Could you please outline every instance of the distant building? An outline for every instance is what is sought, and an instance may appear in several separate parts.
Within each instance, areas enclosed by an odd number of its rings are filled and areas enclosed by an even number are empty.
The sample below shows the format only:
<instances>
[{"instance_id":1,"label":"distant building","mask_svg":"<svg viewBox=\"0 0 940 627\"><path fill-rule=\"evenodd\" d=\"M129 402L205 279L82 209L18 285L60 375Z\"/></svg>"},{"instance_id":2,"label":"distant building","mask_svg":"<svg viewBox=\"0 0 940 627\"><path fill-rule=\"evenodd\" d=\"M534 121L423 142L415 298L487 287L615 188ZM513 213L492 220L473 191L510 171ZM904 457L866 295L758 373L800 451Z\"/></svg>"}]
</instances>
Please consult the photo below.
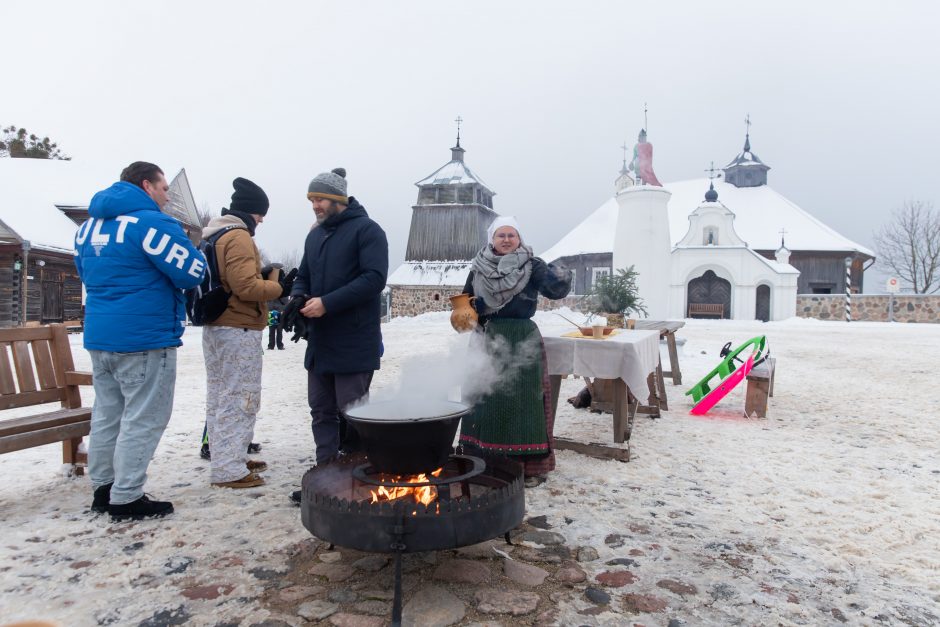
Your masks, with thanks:
<instances>
[{"instance_id":1,"label":"distant building","mask_svg":"<svg viewBox=\"0 0 940 627\"><path fill-rule=\"evenodd\" d=\"M783 286L794 277L785 265L799 272L795 289L800 293L817 294L840 293L845 291L845 258L851 258L852 290L862 291L863 273L874 261L874 254L867 248L841 235L771 188L767 183L768 166L753 153L747 135L743 150L723 170L723 180L714 180L712 192L717 193L716 200L701 202L704 190L709 190L711 181L705 178L664 184L664 189L671 193L667 206L670 241L673 247L669 305L670 317L686 317L690 304L722 304L722 318L776 319L790 310L769 304L766 292L774 281L767 278L762 289L754 273L744 272L727 259L730 247L748 251L741 259L758 255L767 260L767 275L779 278ZM561 264L575 271L574 292L588 294L597 276L612 273L614 242L620 206L616 196L630 191L633 181L623 169L615 185L616 194L540 256L547 261ZM787 247L784 264L777 262L783 234ZM692 268L676 261L702 257Z\"/></svg>"},{"instance_id":2,"label":"distant building","mask_svg":"<svg viewBox=\"0 0 940 627\"><path fill-rule=\"evenodd\" d=\"M466 165L458 134L456 146L451 149L451 160L427 177L417 182L418 194L412 215L405 260L387 279L390 290L392 316L405 316L449 309L449 297L461 292L470 269L471 262L485 241L487 228L498 215L493 209L494 191Z\"/></svg>"}]
</instances>

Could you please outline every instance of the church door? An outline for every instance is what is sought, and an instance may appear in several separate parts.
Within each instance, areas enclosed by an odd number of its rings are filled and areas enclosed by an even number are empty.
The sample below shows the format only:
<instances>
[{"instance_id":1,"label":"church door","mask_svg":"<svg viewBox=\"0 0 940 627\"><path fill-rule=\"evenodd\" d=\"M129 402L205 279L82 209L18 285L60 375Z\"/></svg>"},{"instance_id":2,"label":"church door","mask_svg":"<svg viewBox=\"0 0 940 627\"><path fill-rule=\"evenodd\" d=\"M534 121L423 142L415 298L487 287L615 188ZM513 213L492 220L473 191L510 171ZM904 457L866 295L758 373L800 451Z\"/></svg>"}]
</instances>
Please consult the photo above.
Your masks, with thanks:
<instances>
[{"instance_id":1,"label":"church door","mask_svg":"<svg viewBox=\"0 0 940 627\"><path fill-rule=\"evenodd\" d=\"M759 285L756 289L756 304L755 319L765 322L769 321L770 317L770 287L767 285Z\"/></svg>"},{"instance_id":2,"label":"church door","mask_svg":"<svg viewBox=\"0 0 940 627\"><path fill-rule=\"evenodd\" d=\"M687 292L688 309L687 314L690 318L719 318L730 319L731 307L731 287L730 282L717 276L713 271L708 270L700 277L691 280L688 285Z\"/></svg>"}]
</instances>

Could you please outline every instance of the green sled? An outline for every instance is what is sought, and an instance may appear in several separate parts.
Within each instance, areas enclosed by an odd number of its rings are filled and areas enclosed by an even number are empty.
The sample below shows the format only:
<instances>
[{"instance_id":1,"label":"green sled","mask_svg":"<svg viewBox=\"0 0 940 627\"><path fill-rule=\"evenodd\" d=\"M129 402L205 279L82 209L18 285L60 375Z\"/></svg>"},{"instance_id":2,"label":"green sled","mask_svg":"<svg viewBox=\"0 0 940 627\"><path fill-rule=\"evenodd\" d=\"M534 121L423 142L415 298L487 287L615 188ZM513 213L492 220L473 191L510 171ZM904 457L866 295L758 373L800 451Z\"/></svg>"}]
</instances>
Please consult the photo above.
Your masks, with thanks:
<instances>
[{"instance_id":1,"label":"green sled","mask_svg":"<svg viewBox=\"0 0 940 627\"><path fill-rule=\"evenodd\" d=\"M766 336L762 335L751 339L742 344L726 356L723 361L684 394L692 396L694 403L698 403L702 398L710 392L715 385L736 370L733 360L741 353L749 349L758 351L753 359L755 363L760 360L766 348Z\"/></svg>"}]
</instances>

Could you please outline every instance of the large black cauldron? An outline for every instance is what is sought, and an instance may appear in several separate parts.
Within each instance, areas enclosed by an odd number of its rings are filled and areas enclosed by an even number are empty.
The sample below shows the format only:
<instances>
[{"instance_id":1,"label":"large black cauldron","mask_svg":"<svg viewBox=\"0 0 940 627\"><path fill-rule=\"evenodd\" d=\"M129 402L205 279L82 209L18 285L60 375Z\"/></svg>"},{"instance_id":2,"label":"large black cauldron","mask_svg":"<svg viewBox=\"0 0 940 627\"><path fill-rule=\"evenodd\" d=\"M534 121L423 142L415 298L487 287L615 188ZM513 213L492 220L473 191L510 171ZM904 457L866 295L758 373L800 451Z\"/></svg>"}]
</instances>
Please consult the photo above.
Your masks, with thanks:
<instances>
[{"instance_id":1,"label":"large black cauldron","mask_svg":"<svg viewBox=\"0 0 940 627\"><path fill-rule=\"evenodd\" d=\"M346 417L359 434L367 456L374 469L380 472L400 475L426 473L441 467L447 462L461 418L471 412L471 406L456 402L407 399L373 402L345 412Z\"/></svg>"}]
</instances>

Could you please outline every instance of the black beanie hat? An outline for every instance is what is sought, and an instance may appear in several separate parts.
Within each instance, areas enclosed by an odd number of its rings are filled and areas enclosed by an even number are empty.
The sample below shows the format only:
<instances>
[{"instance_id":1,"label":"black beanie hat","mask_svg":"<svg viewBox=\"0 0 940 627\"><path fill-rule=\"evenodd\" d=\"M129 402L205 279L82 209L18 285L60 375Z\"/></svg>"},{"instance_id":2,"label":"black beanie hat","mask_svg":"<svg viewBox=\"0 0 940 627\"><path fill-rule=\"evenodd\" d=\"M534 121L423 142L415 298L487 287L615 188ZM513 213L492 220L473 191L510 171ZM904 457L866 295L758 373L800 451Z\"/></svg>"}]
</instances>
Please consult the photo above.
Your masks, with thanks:
<instances>
[{"instance_id":1,"label":"black beanie hat","mask_svg":"<svg viewBox=\"0 0 940 627\"><path fill-rule=\"evenodd\" d=\"M269 207L269 201L267 195L258 185L247 179L239 177L233 180L234 192L231 197L231 203L230 210L243 212L249 214L266 215Z\"/></svg>"}]
</instances>

